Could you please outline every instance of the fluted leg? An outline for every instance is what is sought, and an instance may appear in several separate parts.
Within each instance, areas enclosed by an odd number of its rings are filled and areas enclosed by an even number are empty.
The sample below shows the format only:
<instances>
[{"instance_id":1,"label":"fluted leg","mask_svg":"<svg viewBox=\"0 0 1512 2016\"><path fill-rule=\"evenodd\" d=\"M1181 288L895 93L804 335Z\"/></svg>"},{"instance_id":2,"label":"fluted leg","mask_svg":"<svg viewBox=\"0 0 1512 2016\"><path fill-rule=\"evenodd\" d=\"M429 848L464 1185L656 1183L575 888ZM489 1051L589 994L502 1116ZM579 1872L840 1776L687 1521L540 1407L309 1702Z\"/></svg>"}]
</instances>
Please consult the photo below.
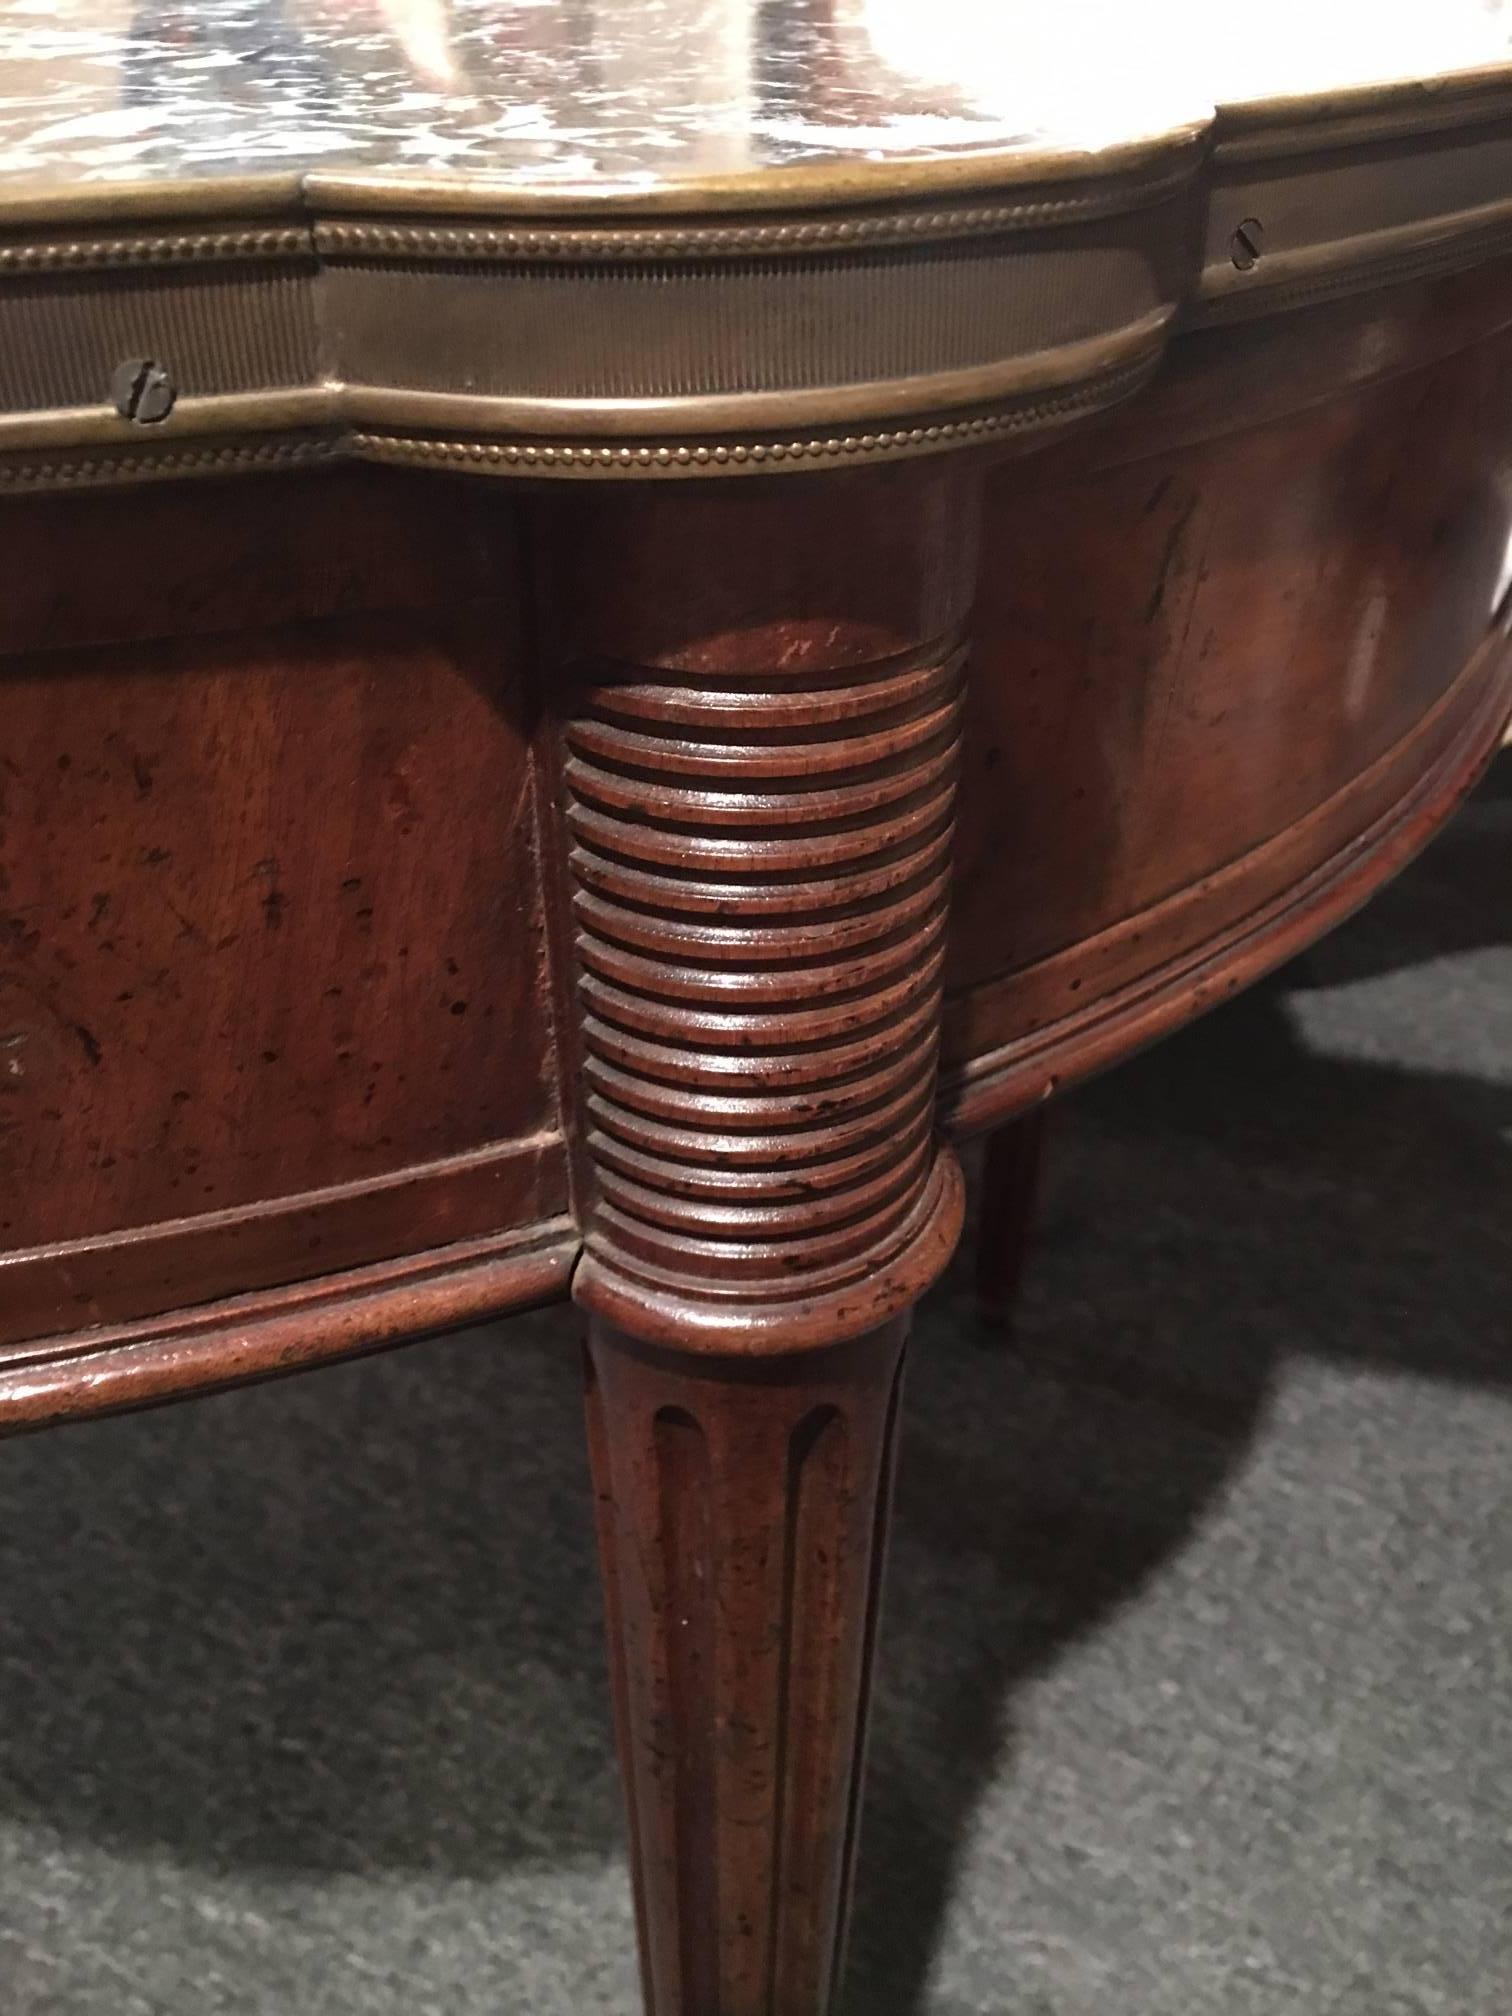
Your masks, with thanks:
<instances>
[{"instance_id":1,"label":"fluted leg","mask_svg":"<svg viewBox=\"0 0 1512 2016\"><path fill-rule=\"evenodd\" d=\"M629 1811L648 2007L654 2016L804 2016L831 2006L856 1826L867 1675L876 1610L903 1327L899 1322L843 1347L773 1359L683 1358L648 1350L597 1322L590 1341L589 1423L600 1518L620 1746Z\"/></svg>"},{"instance_id":2,"label":"fluted leg","mask_svg":"<svg viewBox=\"0 0 1512 2016\"><path fill-rule=\"evenodd\" d=\"M985 1145L977 1250L976 1285L982 1316L993 1328L1007 1332L1011 1327L1038 1199L1047 1117L1046 1108L1039 1107L991 1134Z\"/></svg>"},{"instance_id":3,"label":"fluted leg","mask_svg":"<svg viewBox=\"0 0 1512 2016\"><path fill-rule=\"evenodd\" d=\"M962 1222L961 1175L935 1134L934 1105L974 512L972 480L932 471L885 483L809 485L706 501L694 492L588 503L567 514L559 565L562 854L577 978L568 1032L578 1060L577 1144L586 1248L573 1291L591 1316L589 1410L647 1995L652 2016L825 2016L832 2003L851 1854L897 1371L910 1306L947 1263Z\"/></svg>"}]
</instances>

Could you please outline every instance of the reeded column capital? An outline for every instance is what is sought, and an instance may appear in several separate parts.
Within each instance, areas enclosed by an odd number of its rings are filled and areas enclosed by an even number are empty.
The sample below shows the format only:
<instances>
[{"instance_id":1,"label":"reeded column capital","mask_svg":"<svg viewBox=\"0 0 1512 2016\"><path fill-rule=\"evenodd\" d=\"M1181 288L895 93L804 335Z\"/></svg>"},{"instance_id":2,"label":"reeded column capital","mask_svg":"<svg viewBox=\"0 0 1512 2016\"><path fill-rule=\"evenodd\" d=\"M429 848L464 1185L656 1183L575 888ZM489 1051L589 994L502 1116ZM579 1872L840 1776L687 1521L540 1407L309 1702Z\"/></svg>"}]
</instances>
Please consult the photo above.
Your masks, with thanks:
<instances>
[{"instance_id":1,"label":"reeded column capital","mask_svg":"<svg viewBox=\"0 0 1512 2016\"><path fill-rule=\"evenodd\" d=\"M561 799L575 966L587 1245L574 1293L595 1314L645 1341L723 1352L778 1352L837 1343L902 1315L949 1260L963 1216L960 1170L934 1134L935 1083L973 543L974 478L953 473L901 482L813 485L813 495L607 504L578 520L582 596L561 713Z\"/></svg>"}]
</instances>

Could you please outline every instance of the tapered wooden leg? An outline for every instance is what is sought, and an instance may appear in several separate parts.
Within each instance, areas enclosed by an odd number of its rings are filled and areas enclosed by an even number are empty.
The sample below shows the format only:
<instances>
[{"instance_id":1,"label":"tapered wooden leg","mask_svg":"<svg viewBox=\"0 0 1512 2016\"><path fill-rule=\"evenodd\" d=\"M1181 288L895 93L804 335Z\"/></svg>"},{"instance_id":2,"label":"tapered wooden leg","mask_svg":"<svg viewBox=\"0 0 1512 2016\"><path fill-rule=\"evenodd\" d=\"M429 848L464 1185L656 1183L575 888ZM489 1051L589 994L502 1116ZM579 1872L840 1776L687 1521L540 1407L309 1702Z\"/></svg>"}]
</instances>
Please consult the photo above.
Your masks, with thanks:
<instances>
[{"instance_id":1,"label":"tapered wooden leg","mask_svg":"<svg viewBox=\"0 0 1512 2016\"><path fill-rule=\"evenodd\" d=\"M561 550L558 829L577 980L564 1029L580 1063L574 1145L585 1248L573 1292L590 1317L590 1417L647 1999L652 2016L825 2016L832 2004L858 1798L860 1746L897 1371L909 1309L949 1261L963 1218L960 1169L935 1132L935 1092L975 498L972 479L924 470L894 480L703 498L692 490L587 502L565 514Z\"/></svg>"},{"instance_id":2,"label":"tapered wooden leg","mask_svg":"<svg viewBox=\"0 0 1512 2016\"><path fill-rule=\"evenodd\" d=\"M588 1402L621 1753L626 1786L648 2009L652 2016L815 2016L830 2008L837 1978L860 1787L860 1763L904 1325L898 1321L844 1347L774 1359L681 1358L644 1348L603 1322L591 1328Z\"/></svg>"},{"instance_id":3,"label":"tapered wooden leg","mask_svg":"<svg viewBox=\"0 0 1512 2016\"><path fill-rule=\"evenodd\" d=\"M983 1169L976 1264L976 1288L982 1316L993 1328L1006 1332L1011 1327L1038 1199L1046 1128L1046 1109L1040 1106L992 1134L987 1140Z\"/></svg>"}]
</instances>

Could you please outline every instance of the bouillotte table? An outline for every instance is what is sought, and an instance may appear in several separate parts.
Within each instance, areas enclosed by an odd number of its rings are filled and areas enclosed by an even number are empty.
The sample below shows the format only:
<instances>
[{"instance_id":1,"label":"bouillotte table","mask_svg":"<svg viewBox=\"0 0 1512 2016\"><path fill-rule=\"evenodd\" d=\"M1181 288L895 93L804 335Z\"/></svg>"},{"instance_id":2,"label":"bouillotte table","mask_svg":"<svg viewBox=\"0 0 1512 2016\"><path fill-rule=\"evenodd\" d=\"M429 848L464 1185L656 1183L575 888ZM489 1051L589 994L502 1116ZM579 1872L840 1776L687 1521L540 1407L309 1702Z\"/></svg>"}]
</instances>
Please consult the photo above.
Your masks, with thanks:
<instances>
[{"instance_id":1,"label":"bouillotte table","mask_svg":"<svg viewBox=\"0 0 1512 2016\"><path fill-rule=\"evenodd\" d=\"M0 16L0 1423L23 1430L299 1369L572 1293L588 1323L588 1413L647 1999L656 2016L821 2016L842 1946L903 1334L961 1231L960 1139L1002 1125L1256 978L1359 904L1433 832L1477 776L1512 710L1512 75L1500 8L1272 7L1236 26L1219 6L985 8L954 0L609 0L548 8L488 0L190 0L158 10L69 0Z\"/></svg>"}]
</instances>

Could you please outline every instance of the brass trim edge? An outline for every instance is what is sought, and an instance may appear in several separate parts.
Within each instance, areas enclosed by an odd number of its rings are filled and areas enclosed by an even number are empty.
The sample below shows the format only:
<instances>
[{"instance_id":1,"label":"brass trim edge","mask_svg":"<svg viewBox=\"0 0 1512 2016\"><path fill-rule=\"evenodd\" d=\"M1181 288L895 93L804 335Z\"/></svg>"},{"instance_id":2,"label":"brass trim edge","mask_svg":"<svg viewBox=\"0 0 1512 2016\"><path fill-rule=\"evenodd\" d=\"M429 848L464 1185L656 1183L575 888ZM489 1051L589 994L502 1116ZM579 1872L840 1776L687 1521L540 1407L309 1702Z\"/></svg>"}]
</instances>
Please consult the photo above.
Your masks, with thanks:
<instances>
[{"instance_id":1,"label":"brass trim edge","mask_svg":"<svg viewBox=\"0 0 1512 2016\"><path fill-rule=\"evenodd\" d=\"M565 477L747 474L1007 444L1113 405L1150 377L1174 328L1228 321L1497 257L1512 248L1512 64L1452 79L1226 109L1217 119L1099 155L1034 155L830 164L651 189L523 191L499 185L327 174L70 191L49 209L36 189L0 202L0 490L28 489L276 466L344 455L477 472ZM171 386L164 411L134 417L119 374L143 359ZM1260 250L1235 235L1252 218Z\"/></svg>"},{"instance_id":2,"label":"brass trim edge","mask_svg":"<svg viewBox=\"0 0 1512 2016\"><path fill-rule=\"evenodd\" d=\"M339 390L327 384L250 393L183 398L173 410L172 442L194 437L282 434L338 425L342 417ZM157 438L120 416L112 408L91 406L0 413L0 454L30 449L114 448L125 452L154 450Z\"/></svg>"},{"instance_id":3,"label":"brass trim edge","mask_svg":"<svg viewBox=\"0 0 1512 2016\"><path fill-rule=\"evenodd\" d=\"M268 225L215 231L161 233L132 236L117 235L60 240L38 240L0 245L0 277L233 261L316 257L311 229L303 225Z\"/></svg>"},{"instance_id":4,"label":"brass trim edge","mask_svg":"<svg viewBox=\"0 0 1512 2016\"><path fill-rule=\"evenodd\" d=\"M501 179L382 173L316 168L302 176L299 186L312 211L365 215L410 214L523 218L680 217L861 208L1042 185L1104 181L1134 182L1179 163L1193 175L1210 149L1213 120L1210 114L1104 148L985 148L888 159L867 155L802 162L724 174L661 177L653 183L599 179L530 186Z\"/></svg>"},{"instance_id":5,"label":"brass trim edge","mask_svg":"<svg viewBox=\"0 0 1512 2016\"><path fill-rule=\"evenodd\" d=\"M630 444L620 441L569 443L438 439L423 435L366 429L347 437L352 451L362 459L454 468L473 473L621 475L773 473L807 463L906 456L999 441L1041 430L1110 405L1136 391L1154 375L1162 352L1153 350L1095 380L995 411L852 434L821 434L804 438L730 439Z\"/></svg>"},{"instance_id":6,"label":"brass trim edge","mask_svg":"<svg viewBox=\"0 0 1512 2016\"><path fill-rule=\"evenodd\" d=\"M62 454L55 460L26 459L0 462L0 492L36 492L112 486L116 484L300 467L343 459L343 446L339 436L220 444L195 448L131 451L113 454Z\"/></svg>"},{"instance_id":7,"label":"brass trim edge","mask_svg":"<svg viewBox=\"0 0 1512 2016\"><path fill-rule=\"evenodd\" d=\"M1211 130L1212 158L1222 169L1237 163L1271 161L1324 148L1342 149L1471 127L1505 118L1512 98L1512 64L1488 64L1430 79L1402 78L1306 96L1281 95L1219 106Z\"/></svg>"},{"instance_id":8,"label":"brass trim edge","mask_svg":"<svg viewBox=\"0 0 1512 2016\"><path fill-rule=\"evenodd\" d=\"M1009 202L875 214L727 224L690 219L663 226L629 222L618 228L570 222L552 226L451 221L419 223L316 220L313 227L314 248L327 258L399 258L440 262L581 261L627 263L648 260L805 254L816 250L938 243L1101 220L1174 197L1191 183L1192 165L1183 163L1131 186L1123 183L1086 193Z\"/></svg>"},{"instance_id":9,"label":"brass trim edge","mask_svg":"<svg viewBox=\"0 0 1512 2016\"><path fill-rule=\"evenodd\" d=\"M1375 286L1406 283L1450 271L1512 248L1512 197L1424 225L1412 224L1277 255L1262 275L1248 275L1214 265L1207 270L1202 299L1191 322L1218 323L1309 305Z\"/></svg>"},{"instance_id":10,"label":"brass trim edge","mask_svg":"<svg viewBox=\"0 0 1512 2016\"><path fill-rule=\"evenodd\" d=\"M355 422L432 430L620 441L682 433L756 438L806 428L858 425L993 406L1078 384L1095 397L1103 385L1156 362L1173 311L1163 307L1116 331L966 370L914 374L894 380L859 380L791 389L606 399L562 397L521 398L356 385L341 388L342 411Z\"/></svg>"}]
</instances>

